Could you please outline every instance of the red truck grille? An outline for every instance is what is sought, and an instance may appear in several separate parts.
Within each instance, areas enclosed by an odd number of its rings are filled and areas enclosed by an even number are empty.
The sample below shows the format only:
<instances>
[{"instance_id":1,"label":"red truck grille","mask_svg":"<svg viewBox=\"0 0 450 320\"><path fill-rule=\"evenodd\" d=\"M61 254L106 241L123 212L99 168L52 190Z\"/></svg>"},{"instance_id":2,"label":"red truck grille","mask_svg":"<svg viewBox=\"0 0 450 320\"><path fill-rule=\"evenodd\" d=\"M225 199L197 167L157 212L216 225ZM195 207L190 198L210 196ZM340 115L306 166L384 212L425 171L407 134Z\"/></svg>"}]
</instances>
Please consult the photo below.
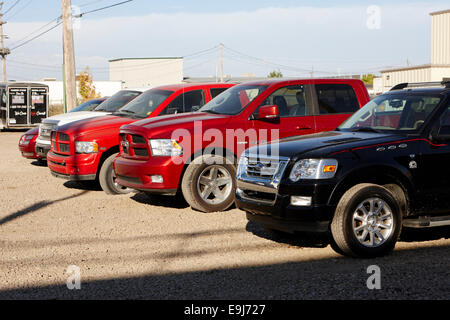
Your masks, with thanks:
<instances>
[{"instance_id":1,"label":"red truck grille","mask_svg":"<svg viewBox=\"0 0 450 320\"><path fill-rule=\"evenodd\" d=\"M134 134L120 133L120 150L123 156L127 158L144 159L148 159L150 154L149 147L146 139L142 136Z\"/></svg>"},{"instance_id":2,"label":"red truck grille","mask_svg":"<svg viewBox=\"0 0 450 320\"><path fill-rule=\"evenodd\" d=\"M51 148L54 153L60 154L71 155L70 139L69 135L60 132L52 131L51 136Z\"/></svg>"}]
</instances>

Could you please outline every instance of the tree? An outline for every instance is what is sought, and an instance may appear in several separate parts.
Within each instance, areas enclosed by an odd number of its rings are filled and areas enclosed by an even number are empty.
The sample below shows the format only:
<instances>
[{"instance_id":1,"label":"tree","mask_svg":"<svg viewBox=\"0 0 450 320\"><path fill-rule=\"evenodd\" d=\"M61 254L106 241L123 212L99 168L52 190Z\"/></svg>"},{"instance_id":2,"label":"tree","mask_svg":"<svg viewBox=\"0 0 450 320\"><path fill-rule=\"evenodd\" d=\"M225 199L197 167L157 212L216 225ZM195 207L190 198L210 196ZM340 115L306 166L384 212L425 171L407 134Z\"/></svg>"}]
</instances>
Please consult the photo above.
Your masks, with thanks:
<instances>
[{"instance_id":1,"label":"tree","mask_svg":"<svg viewBox=\"0 0 450 320\"><path fill-rule=\"evenodd\" d=\"M283 75L279 69L278 68L278 72L277 70L273 70L273 71L269 73L268 78L282 78L283 76Z\"/></svg>"},{"instance_id":2,"label":"tree","mask_svg":"<svg viewBox=\"0 0 450 320\"><path fill-rule=\"evenodd\" d=\"M370 74L371 73L367 74L363 74L361 80L367 85L371 85L373 84L373 80L376 76L374 74Z\"/></svg>"},{"instance_id":3,"label":"tree","mask_svg":"<svg viewBox=\"0 0 450 320\"><path fill-rule=\"evenodd\" d=\"M79 74L78 78L79 84L79 95L81 96L82 102L82 103L93 99L100 98L101 94L96 92L96 88L93 84L93 80L91 75L89 71L89 67L87 67Z\"/></svg>"}]
</instances>

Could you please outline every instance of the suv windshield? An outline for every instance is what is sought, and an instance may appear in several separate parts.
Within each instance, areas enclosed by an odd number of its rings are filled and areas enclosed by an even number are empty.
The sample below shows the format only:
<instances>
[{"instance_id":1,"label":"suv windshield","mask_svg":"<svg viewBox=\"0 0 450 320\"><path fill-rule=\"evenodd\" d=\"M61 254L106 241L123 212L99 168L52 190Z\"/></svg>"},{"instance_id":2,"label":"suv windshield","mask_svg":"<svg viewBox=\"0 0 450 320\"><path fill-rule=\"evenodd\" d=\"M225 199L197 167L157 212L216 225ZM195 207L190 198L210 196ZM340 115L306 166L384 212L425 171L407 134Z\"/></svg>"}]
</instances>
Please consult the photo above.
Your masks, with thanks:
<instances>
[{"instance_id":1,"label":"suv windshield","mask_svg":"<svg viewBox=\"0 0 450 320\"><path fill-rule=\"evenodd\" d=\"M134 117L145 118L147 117L171 95L175 92L173 91L154 89L152 89L145 92L134 100L127 104L126 106L119 110L119 114L126 114Z\"/></svg>"},{"instance_id":2,"label":"suv windshield","mask_svg":"<svg viewBox=\"0 0 450 320\"><path fill-rule=\"evenodd\" d=\"M116 111L122 107L130 101L141 94L141 92L137 91L125 90L121 90L99 105L93 110L96 111L114 112Z\"/></svg>"},{"instance_id":3,"label":"suv windshield","mask_svg":"<svg viewBox=\"0 0 450 320\"><path fill-rule=\"evenodd\" d=\"M231 115L235 115L239 113L246 108L249 103L251 102L259 95L269 87L265 85L247 85L243 84L231 88L222 93L205 105L198 111L218 114Z\"/></svg>"},{"instance_id":4,"label":"suv windshield","mask_svg":"<svg viewBox=\"0 0 450 320\"><path fill-rule=\"evenodd\" d=\"M441 100L440 96L424 95L420 95L408 93L390 94L380 96L373 99L341 125L338 129L345 131L366 131L370 132L387 131L410 132L418 131L429 117L433 111L439 104Z\"/></svg>"},{"instance_id":5,"label":"suv windshield","mask_svg":"<svg viewBox=\"0 0 450 320\"><path fill-rule=\"evenodd\" d=\"M74 112L85 111L91 111L93 110L103 102L107 99L97 99L95 100L91 100L84 103L69 111L70 113Z\"/></svg>"}]
</instances>

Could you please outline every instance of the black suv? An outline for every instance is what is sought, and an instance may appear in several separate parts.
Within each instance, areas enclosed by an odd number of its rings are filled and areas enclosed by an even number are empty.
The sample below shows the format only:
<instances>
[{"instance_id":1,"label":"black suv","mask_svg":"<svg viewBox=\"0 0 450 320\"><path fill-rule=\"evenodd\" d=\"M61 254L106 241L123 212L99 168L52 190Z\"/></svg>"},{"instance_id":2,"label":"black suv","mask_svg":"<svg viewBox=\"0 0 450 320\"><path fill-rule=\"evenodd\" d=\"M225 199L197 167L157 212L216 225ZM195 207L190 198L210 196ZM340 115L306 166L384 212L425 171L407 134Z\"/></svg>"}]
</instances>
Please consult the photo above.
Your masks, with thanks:
<instances>
[{"instance_id":1,"label":"black suv","mask_svg":"<svg viewBox=\"0 0 450 320\"><path fill-rule=\"evenodd\" d=\"M361 257L374 257L388 253L393 249L403 226L417 228L450 225L450 82L434 83L399 84L386 93L375 98L352 116L334 131L285 139L275 143L253 147L247 150L239 160L236 205L247 213L248 220L258 222L268 229L293 233L297 231L330 232L336 248L342 254Z\"/></svg>"}]
</instances>

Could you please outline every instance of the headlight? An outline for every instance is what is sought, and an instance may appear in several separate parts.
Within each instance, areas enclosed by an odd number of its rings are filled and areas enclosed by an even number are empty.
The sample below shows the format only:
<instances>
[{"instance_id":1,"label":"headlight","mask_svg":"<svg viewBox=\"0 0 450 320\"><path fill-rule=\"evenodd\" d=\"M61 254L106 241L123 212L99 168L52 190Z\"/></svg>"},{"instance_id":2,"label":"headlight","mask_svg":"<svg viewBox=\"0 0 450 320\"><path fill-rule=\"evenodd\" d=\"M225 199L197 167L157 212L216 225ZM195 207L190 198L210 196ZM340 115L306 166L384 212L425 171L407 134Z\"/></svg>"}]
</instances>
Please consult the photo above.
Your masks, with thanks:
<instances>
[{"instance_id":1,"label":"headlight","mask_svg":"<svg viewBox=\"0 0 450 320\"><path fill-rule=\"evenodd\" d=\"M337 170L338 164L337 160L333 159L304 159L297 162L292 169L289 178L291 181L296 182L302 179L328 179L333 178Z\"/></svg>"},{"instance_id":2,"label":"headlight","mask_svg":"<svg viewBox=\"0 0 450 320\"><path fill-rule=\"evenodd\" d=\"M20 144L23 145L29 145L30 141L34 138L34 135L23 135L20 140Z\"/></svg>"},{"instance_id":3,"label":"headlight","mask_svg":"<svg viewBox=\"0 0 450 320\"><path fill-rule=\"evenodd\" d=\"M76 153L85 153L83 154L97 153L98 151L98 144L95 142L91 142L75 141L75 149Z\"/></svg>"},{"instance_id":4,"label":"headlight","mask_svg":"<svg viewBox=\"0 0 450 320\"><path fill-rule=\"evenodd\" d=\"M151 146L152 155L155 156L179 156L183 154L183 149L177 142L177 141L169 139L150 139L149 142Z\"/></svg>"}]
</instances>

